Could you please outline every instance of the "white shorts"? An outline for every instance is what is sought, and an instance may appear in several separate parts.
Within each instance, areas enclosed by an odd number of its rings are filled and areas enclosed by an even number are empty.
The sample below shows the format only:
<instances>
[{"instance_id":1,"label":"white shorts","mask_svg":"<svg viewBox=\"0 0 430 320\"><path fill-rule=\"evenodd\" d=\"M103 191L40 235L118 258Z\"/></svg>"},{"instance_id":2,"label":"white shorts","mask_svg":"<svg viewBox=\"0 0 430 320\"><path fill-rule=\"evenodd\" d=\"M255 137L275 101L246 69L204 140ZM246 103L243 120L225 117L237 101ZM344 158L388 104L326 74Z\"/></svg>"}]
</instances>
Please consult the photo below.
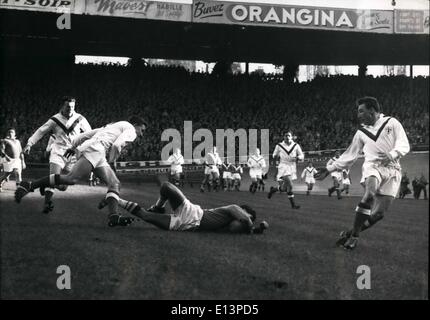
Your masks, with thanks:
<instances>
[{"instance_id":1,"label":"white shorts","mask_svg":"<svg viewBox=\"0 0 430 320\"><path fill-rule=\"evenodd\" d=\"M262 177L262 169L254 168L250 168L249 174L251 179L261 179Z\"/></svg>"},{"instance_id":2,"label":"white shorts","mask_svg":"<svg viewBox=\"0 0 430 320\"><path fill-rule=\"evenodd\" d=\"M334 171L331 173L331 177L336 179L339 183L341 182L343 178L342 177L342 172L338 171Z\"/></svg>"},{"instance_id":3,"label":"white shorts","mask_svg":"<svg viewBox=\"0 0 430 320\"><path fill-rule=\"evenodd\" d=\"M193 204L186 198L183 203L170 215L171 218L170 223L169 230L185 231L199 226L203 215L203 211L200 206Z\"/></svg>"},{"instance_id":4,"label":"white shorts","mask_svg":"<svg viewBox=\"0 0 430 320\"><path fill-rule=\"evenodd\" d=\"M310 177L306 177L308 178L305 178L305 183L310 184L315 184L315 179Z\"/></svg>"},{"instance_id":5,"label":"white shorts","mask_svg":"<svg viewBox=\"0 0 430 320\"><path fill-rule=\"evenodd\" d=\"M94 169L100 167L105 167L109 166L109 165L106 159L106 151L104 146L99 142L95 141L87 140L87 142L91 142L86 145L85 146L86 142L83 143L80 148L80 156L82 156L88 160L92 165Z\"/></svg>"},{"instance_id":6,"label":"white shorts","mask_svg":"<svg viewBox=\"0 0 430 320\"><path fill-rule=\"evenodd\" d=\"M351 183L349 178L345 179L343 179L342 182L343 185L350 185Z\"/></svg>"},{"instance_id":7,"label":"white shorts","mask_svg":"<svg viewBox=\"0 0 430 320\"><path fill-rule=\"evenodd\" d=\"M18 170L19 172L22 171L22 163L20 158L16 159L13 159L10 161L3 162L3 168L4 172L10 172L14 171L14 169Z\"/></svg>"},{"instance_id":8,"label":"white shorts","mask_svg":"<svg viewBox=\"0 0 430 320\"><path fill-rule=\"evenodd\" d=\"M205 175L208 175L213 173L214 174L218 174L219 177L219 170L217 166L216 165L212 165L208 167L206 165L205 168Z\"/></svg>"},{"instance_id":9,"label":"white shorts","mask_svg":"<svg viewBox=\"0 0 430 320\"><path fill-rule=\"evenodd\" d=\"M72 167L76 162L76 156L71 156L68 160L65 156L64 158L64 154L63 150L55 151L57 150L51 150L50 154L49 163L51 163L55 164L59 166L64 170L68 172L70 172L72 168Z\"/></svg>"},{"instance_id":10,"label":"white shorts","mask_svg":"<svg viewBox=\"0 0 430 320\"><path fill-rule=\"evenodd\" d=\"M296 172L296 164L294 163L289 164L281 163L278 165L277 180L281 180L282 177L286 176L290 176L291 180L295 180L297 179Z\"/></svg>"},{"instance_id":11,"label":"white shorts","mask_svg":"<svg viewBox=\"0 0 430 320\"><path fill-rule=\"evenodd\" d=\"M227 171L224 171L223 174L223 179L232 179L232 173Z\"/></svg>"},{"instance_id":12,"label":"white shorts","mask_svg":"<svg viewBox=\"0 0 430 320\"><path fill-rule=\"evenodd\" d=\"M183 172L182 167L177 167L175 168L171 168L170 174L172 175L181 174Z\"/></svg>"},{"instance_id":13,"label":"white shorts","mask_svg":"<svg viewBox=\"0 0 430 320\"><path fill-rule=\"evenodd\" d=\"M241 175L238 173L234 173L232 176L233 179L236 180L241 180Z\"/></svg>"},{"instance_id":14,"label":"white shorts","mask_svg":"<svg viewBox=\"0 0 430 320\"><path fill-rule=\"evenodd\" d=\"M397 168L381 166L373 163L363 163L363 180L371 176L375 176L379 183L379 187L377 191L377 194L389 196L396 197L400 187L401 177L401 171Z\"/></svg>"}]
</instances>

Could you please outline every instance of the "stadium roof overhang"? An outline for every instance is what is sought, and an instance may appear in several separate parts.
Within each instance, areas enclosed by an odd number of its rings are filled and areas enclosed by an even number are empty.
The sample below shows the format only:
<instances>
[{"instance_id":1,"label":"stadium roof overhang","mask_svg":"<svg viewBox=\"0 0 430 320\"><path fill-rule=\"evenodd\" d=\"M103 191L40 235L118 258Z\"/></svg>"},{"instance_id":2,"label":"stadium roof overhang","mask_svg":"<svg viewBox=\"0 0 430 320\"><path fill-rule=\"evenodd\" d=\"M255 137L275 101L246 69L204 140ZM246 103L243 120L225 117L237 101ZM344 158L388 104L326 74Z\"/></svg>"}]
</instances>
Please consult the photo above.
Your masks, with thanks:
<instances>
[{"instance_id":1,"label":"stadium roof overhang","mask_svg":"<svg viewBox=\"0 0 430 320\"><path fill-rule=\"evenodd\" d=\"M40 56L49 56L73 54L156 58L214 61L224 60L233 61L263 62L279 64L355 65L359 64L378 65L429 65L429 35L407 34L386 34L295 29L286 28L203 24L94 16L72 15L71 30L60 30L55 27L58 14L9 10L0 10L2 49L3 54L17 56L25 55Z\"/></svg>"}]
</instances>

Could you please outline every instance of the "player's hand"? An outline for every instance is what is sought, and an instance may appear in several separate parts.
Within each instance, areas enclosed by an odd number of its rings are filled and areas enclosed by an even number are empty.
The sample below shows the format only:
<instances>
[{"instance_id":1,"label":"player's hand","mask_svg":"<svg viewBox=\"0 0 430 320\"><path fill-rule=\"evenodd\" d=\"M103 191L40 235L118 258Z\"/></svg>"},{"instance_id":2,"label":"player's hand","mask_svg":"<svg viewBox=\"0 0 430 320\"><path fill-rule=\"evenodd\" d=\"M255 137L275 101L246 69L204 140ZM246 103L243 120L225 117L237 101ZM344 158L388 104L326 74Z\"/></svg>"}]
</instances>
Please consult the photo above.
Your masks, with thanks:
<instances>
[{"instance_id":1,"label":"player's hand","mask_svg":"<svg viewBox=\"0 0 430 320\"><path fill-rule=\"evenodd\" d=\"M23 153L28 155L30 153L31 147L31 146L27 144L24 148L23 151Z\"/></svg>"},{"instance_id":2,"label":"player's hand","mask_svg":"<svg viewBox=\"0 0 430 320\"><path fill-rule=\"evenodd\" d=\"M393 157L388 153L379 152L378 155L380 161L383 166L386 166L393 161L395 160L391 158Z\"/></svg>"},{"instance_id":3,"label":"player's hand","mask_svg":"<svg viewBox=\"0 0 430 320\"><path fill-rule=\"evenodd\" d=\"M21 161L23 162L21 164L22 170L25 170L26 169L26 165L25 161Z\"/></svg>"},{"instance_id":4,"label":"player's hand","mask_svg":"<svg viewBox=\"0 0 430 320\"><path fill-rule=\"evenodd\" d=\"M68 148L64 154L64 156L68 159L74 155L76 154L76 150L72 148L69 148L69 150Z\"/></svg>"},{"instance_id":5,"label":"player's hand","mask_svg":"<svg viewBox=\"0 0 430 320\"><path fill-rule=\"evenodd\" d=\"M328 176L330 172L324 167L322 167L317 169L317 173L315 175L315 179L318 180L323 180Z\"/></svg>"}]
</instances>

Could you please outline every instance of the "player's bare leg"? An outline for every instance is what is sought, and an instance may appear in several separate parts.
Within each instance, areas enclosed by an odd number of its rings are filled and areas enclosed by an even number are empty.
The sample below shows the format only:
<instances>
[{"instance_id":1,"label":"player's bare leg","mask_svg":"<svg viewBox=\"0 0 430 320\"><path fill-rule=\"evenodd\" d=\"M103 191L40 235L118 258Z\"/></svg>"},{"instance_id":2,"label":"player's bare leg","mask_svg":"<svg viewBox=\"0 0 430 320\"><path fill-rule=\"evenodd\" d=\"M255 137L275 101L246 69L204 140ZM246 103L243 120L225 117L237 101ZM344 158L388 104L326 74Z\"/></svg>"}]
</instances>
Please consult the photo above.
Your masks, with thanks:
<instances>
[{"instance_id":1,"label":"player's bare leg","mask_svg":"<svg viewBox=\"0 0 430 320\"><path fill-rule=\"evenodd\" d=\"M342 189L341 188L341 193L344 192L345 192L346 195L350 194L349 193L349 185L344 185Z\"/></svg>"},{"instance_id":2,"label":"player's bare leg","mask_svg":"<svg viewBox=\"0 0 430 320\"><path fill-rule=\"evenodd\" d=\"M124 209L133 215L137 217L162 229L169 230L170 226L170 219L171 221L170 215L166 214L159 214L165 212L158 212L155 208L156 204L152 206L148 209L141 208L138 203L119 198L118 201L118 206ZM108 204L106 202L103 198L99 205L99 209L101 209Z\"/></svg>"},{"instance_id":3,"label":"player's bare leg","mask_svg":"<svg viewBox=\"0 0 430 320\"><path fill-rule=\"evenodd\" d=\"M109 212L108 219L108 225L112 227L115 226L126 226L131 223L133 219L126 217L121 216L118 212L118 206L120 187L120 182L112 168L109 166L102 167L94 168L94 173L107 185L108 189L107 193L105 197L105 201L108 207Z\"/></svg>"},{"instance_id":4,"label":"player's bare leg","mask_svg":"<svg viewBox=\"0 0 430 320\"><path fill-rule=\"evenodd\" d=\"M210 175L206 174L205 175L203 181L202 180L200 191L203 192L205 191L205 186L208 185L208 189L210 192L209 183Z\"/></svg>"},{"instance_id":5,"label":"player's bare leg","mask_svg":"<svg viewBox=\"0 0 430 320\"><path fill-rule=\"evenodd\" d=\"M249 188L249 190L251 193L255 193L257 190L258 186L257 182L257 178L252 178L251 180L251 184Z\"/></svg>"},{"instance_id":6,"label":"player's bare leg","mask_svg":"<svg viewBox=\"0 0 430 320\"><path fill-rule=\"evenodd\" d=\"M92 165L85 157L81 157L72 168L71 172L67 175L53 174L35 181L33 182L23 182L15 193L15 199L18 203L27 194L39 188L41 189L49 187L53 188L63 185L73 185L81 181L85 181L93 169ZM120 216L117 212L117 200L118 196L115 192L119 191L119 181L111 167L101 167L94 170L95 174L105 183L108 185L108 192L106 196L106 202L108 203L110 211L109 220L109 226L117 226L115 225L125 226L131 223L132 219Z\"/></svg>"},{"instance_id":7,"label":"player's bare leg","mask_svg":"<svg viewBox=\"0 0 430 320\"><path fill-rule=\"evenodd\" d=\"M214 187L215 192L216 191L219 191L220 182L220 178L218 173L214 172L212 174L212 179Z\"/></svg>"},{"instance_id":8,"label":"player's bare leg","mask_svg":"<svg viewBox=\"0 0 430 320\"><path fill-rule=\"evenodd\" d=\"M332 176L333 181L333 185L330 189L329 187L328 194L330 198L333 192L336 192L338 200L339 199L341 199L341 195L339 182L337 178L333 177Z\"/></svg>"},{"instance_id":9,"label":"player's bare leg","mask_svg":"<svg viewBox=\"0 0 430 320\"><path fill-rule=\"evenodd\" d=\"M269 192L267 196L269 199L278 191L283 192L281 191L286 190L286 186L284 186L284 181L282 176L279 180L278 178L278 186L276 187L271 187Z\"/></svg>"},{"instance_id":10,"label":"player's bare leg","mask_svg":"<svg viewBox=\"0 0 430 320\"><path fill-rule=\"evenodd\" d=\"M240 178L236 178L235 180L234 187L236 191L240 191L241 181L241 179Z\"/></svg>"},{"instance_id":11,"label":"player's bare leg","mask_svg":"<svg viewBox=\"0 0 430 320\"><path fill-rule=\"evenodd\" d=\"M310 194L313 189L313 185L315 184L311 183L307 183L307 193L305 194L310 195Z\"/></svg>"},{"instance_id":12,"label":"player's bare leg","mask_svg":"<svg viewBox=\"0 0 430 320\"><path fill-rule=\"evenodd\" d=\"M291 204L291 207L294 209L298 209L301 207L295 203L293 189L293 185L292 181L291 176L285 176L284 178L283 176L285 186L285 190L287 191L288 198Z\"/></svg>"},{"instance_id":13,"label":"player's bare leg","mask_svg":"<svg viewBox=\"0 0 430 320\"><path fill-rule=\"evenodd\" d=\"M0 178L0 192L2 192L2 187L5 182L8 181L9 176L13 173L11 172L3 172Z\"/></svg>"},{"instance_id":14,"label":"player's bare leg","mask_svg":"<svg viewBox=\"0 0 430 320\"><path fill-rule=\"evenodd\" d=\"M43 213L47 213L51 212L54 208L53 202L52 200L55 190L54 188L48 187L49 188L41 189L41 194L45 196L44 205L44 207L42 211ZM50 169L50 175L53 174L61 174L63 168L59 165L54 163L49 163Z\"/></svg>"},{"instance_id":15,"label":"player's bare leg","mask_svg":"<svg viewBox=\"0 0 430 320\"><path fill-rule=\"evenodd\" d=\"M265 189L265 184L262 178L258 178L258 190L260 190L264 191Z\"/></svg>"},{"instance_id":16,"label":"player's bare leg","mask_svg":"<svg viewBox=\"0 0 430 320\"><path fill-rule=\"evenodd\" d=\"M91 164L88 160L83 157L81 157L76 163L73 167L70 173L66 175L56 174L51 174L35 181L31 182L27 181L23 181L15 193L15 199L18 203L25 196L30 192L32 192L37 189L45 189L49 187L53 188L58 186L65 185L73 185L82 179L86 179L89 174L93 168Z\"/></svg>"},{"instance_id":17,"label":"player's bare leg","mask_svg":"<svg viewBox=\"0 0 430 320\"><path fill-rule=\"evenodd\" d=\"M363 224L362 229L361 227L360 233L370 228L378 222L384 218L385 212L387 212L394 199L394 197L376 194L374 200L374 204L372 207L371 214L368 218ZM344 236L349 238L353 233L355 231L352 229L343 233L346 235Z\"/></svg>"}]
</instances>

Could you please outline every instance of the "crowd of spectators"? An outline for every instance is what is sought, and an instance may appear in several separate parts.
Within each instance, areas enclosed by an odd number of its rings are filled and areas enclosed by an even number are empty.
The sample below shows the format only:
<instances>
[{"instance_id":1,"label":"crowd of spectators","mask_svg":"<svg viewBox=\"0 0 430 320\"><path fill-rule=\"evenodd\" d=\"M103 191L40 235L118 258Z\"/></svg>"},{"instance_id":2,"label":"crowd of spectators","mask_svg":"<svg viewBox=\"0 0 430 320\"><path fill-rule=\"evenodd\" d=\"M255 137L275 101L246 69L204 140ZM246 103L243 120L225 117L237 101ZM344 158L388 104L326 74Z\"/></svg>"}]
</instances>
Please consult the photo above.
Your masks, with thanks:
<instances>
[{"instance_id":1,"label":"crowd of spectators","mask_svg":"<svg viewBox=\"0 0 430 320\"><path fill-rule=\"evenodd\" d=\"M62 66L44 65L9 66L3 73L0 112L0 131L4 135L8 127L15 127L23 145L32 133L58 111L60 98L65 95L75 96L77 100L77 111L85 116L94 128L138 114L147 119L149 127L144 137L127 150L121 159L130 160L159 160L162 147L167 143L161 141L161 133L168 128L174 128L183 133L184 120L193 120L193 131L200 128L217 129L269 129L271 152L276 142L280 141L283 131L291 130L305 151L343 148L348 145L357 128L355 100L364 95L375 96L380 101L384 113L398 118L404 126L412 145L428 144L429 130L429 78L419 77L412 79L403 76L391 77L366 77L346 76L318 77L311 81L288 85L282 81L272 80L258 76L235 75L223 77L200 73L190 73L180 68L147 66L138 68L117 66L81 65ZM29 161L44 161L45 139L33 147Z\"/></svg>"}]
</instances>

